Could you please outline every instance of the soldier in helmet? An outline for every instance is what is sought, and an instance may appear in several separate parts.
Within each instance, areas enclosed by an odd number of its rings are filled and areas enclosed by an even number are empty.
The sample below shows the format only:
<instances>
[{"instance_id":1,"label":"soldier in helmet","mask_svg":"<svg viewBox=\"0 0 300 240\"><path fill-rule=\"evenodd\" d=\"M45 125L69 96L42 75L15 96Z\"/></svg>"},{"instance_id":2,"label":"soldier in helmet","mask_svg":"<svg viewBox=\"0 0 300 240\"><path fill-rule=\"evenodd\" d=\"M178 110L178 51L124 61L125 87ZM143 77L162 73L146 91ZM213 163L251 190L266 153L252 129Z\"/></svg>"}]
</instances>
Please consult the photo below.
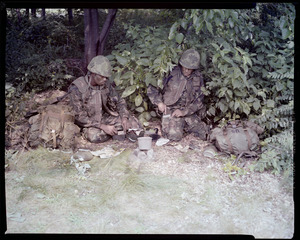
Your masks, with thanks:
<instances>
[{"instance_id":1,"label":"soldier in helmet","mask_svg":"<svg viewBox=\"0 0 300 240\"><path fill-rule=\"evenodd\" d=\"M163 136L171 140L178 141L182 139L184 132L190 133L194 133L194 135L199 137L205 141L208 133L208 127L202 120L205 116L206 111L202 101L204 96L201 91L201 88L204 84L202 76L199 70L200 56L196 50L192 49L187 49L182 55L179 61L179 65L174 68L170 74L164 81L164 85L162 91L161 91L149 84L147 91L150 100L158 109L163 115L162 118L162 132Z\"/></svg>"},{"instance_id":2,"label":"soldier in helmet","mask_svg":"<svg viewBox=\"0 0 300 240\"><path fill-rule=\"evenodd\" d=\"M120 98L113 86L108 80L111 75L111 66L109 60L105 57L100 55L93 58L87 67L88 71L87 75L79 78L72 82L69 88L70 96L70 103L75 113L75 123L83 128L83 137L90 142L95 143L103 142L107 140L112 136L118 136L118 131L124 133L132 141L136 141L136 135L129 129L140 129L140 124L136 118L130 115L127 109L125 99Z\"/></svg>"}]
</instances>

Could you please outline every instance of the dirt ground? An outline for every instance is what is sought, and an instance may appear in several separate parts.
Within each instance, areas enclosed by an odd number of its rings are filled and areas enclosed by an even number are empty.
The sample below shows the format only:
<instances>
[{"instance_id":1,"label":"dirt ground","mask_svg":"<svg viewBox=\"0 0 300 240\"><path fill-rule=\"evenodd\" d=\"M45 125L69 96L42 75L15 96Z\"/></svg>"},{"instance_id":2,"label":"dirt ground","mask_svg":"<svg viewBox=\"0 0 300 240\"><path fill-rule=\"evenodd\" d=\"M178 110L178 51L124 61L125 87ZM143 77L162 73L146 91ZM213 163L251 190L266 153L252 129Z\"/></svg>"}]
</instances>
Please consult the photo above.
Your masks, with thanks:
<instances>
[{"instance_id":1,"label":"dirt ground","mask_svg":"<svg viewBox=\"0 0 300 240\"><path fill-rule=\"evenodd\" d=\"M153 143L154 159L141 160L134 157L133 152L137 147L137 143L110 141L99 145L99 149L108 146L116 150L123 150L120 155L106 159L95 157L87 162L91 167L85 175L80 175L74 165L70 165L70 158L72 154L59 151L51 151L41 147L35 150L31 150L20 155L9 152L6 156L6 166L5 177L6 195L7 233L101 233L170 234L248 234L258 238L292 238L294 233L294 212L293 189L285 189L282 177L266 172L250 172L249 167L253 162L247 161L242 175L234 174L232 180L224 169L229 160L223 157L208 158L203 156L203 148L207 143L188 136L180 143L183 148L192 142L198 144L198 150L187 149L181 150L170 143L159 147Z\"/></svg>"}]
</instances>

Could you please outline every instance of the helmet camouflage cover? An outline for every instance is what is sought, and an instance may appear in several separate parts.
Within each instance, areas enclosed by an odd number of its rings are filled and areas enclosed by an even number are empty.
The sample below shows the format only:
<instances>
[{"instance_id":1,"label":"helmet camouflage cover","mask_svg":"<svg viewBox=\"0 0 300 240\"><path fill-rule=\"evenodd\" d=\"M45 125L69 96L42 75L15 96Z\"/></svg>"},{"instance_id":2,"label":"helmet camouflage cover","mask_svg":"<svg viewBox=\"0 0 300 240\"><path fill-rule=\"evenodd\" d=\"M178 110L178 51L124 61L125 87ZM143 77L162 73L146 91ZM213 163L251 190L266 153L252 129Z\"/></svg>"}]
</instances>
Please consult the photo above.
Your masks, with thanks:
<instances>
[{"instance_id":1,"label":"helmet camouflage cover","mask_svg":"<svg viewBox=\"0 0 300 240\"><path fill-rule=\"evenodd\" d=\"M100 55L98 56L97 56L92 59L87 67L89 71L93 73L98 74L105 77L111 77L111 65L108 59L105 57L101 55Z\"/></svg>"},{"instance_id":2,"label":"helmet camouflage cover","mask_svg":"<svg viewBox=\"0 0 300 240\"><path fill-rule=\"evenodd\" d=\"M200 60L200 54L194 49L189 49L185 51L184 51L179 61L180 65L181 65L186 68L191 69L197 69L199 68Z\"/></svg>"}]
</instances>

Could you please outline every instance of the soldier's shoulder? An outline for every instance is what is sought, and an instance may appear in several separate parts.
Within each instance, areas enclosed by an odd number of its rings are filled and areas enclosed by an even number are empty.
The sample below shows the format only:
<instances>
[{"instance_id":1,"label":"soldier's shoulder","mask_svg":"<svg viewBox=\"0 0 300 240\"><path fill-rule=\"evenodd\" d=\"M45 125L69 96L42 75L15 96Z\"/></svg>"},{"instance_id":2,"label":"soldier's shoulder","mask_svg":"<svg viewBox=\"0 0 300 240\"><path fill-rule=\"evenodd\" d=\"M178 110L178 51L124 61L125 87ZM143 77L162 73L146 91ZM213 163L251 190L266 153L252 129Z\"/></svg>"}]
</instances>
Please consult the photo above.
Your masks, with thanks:
<instances>
[{"instance_id":1,"label":"soldier's shoulder","mask_svg":"<svg viewBox=\"0 0 300 240\"><path fill-rule=\"evenodd\" d=\"M202 74L201 73L198 69L194 71L194 75L198 77L202 77Z\"/></svg>"},{"instance_id":2,"label":"soldier's shoulder","mask_svg":"<svg viewBox=\"0 0 300 240\"><path fill-rule=\"evenodd\" d=\"M170 74L170 75L174 76L180 73L181 73L179 66L177 66L173 68Z\"/></svg>"},{"instance_id":3,"label":"soldier's shoulder","mask_svg":"<svg viewBox=\"0 0 300 240\"><path fill-rule=\"evenodd\" d=\"M85 77L80 77L78 78L72 82L72 85L75 85L81 93L82 93L86 92L88 88L88 84Z\"/></svg>"}]
</instances>

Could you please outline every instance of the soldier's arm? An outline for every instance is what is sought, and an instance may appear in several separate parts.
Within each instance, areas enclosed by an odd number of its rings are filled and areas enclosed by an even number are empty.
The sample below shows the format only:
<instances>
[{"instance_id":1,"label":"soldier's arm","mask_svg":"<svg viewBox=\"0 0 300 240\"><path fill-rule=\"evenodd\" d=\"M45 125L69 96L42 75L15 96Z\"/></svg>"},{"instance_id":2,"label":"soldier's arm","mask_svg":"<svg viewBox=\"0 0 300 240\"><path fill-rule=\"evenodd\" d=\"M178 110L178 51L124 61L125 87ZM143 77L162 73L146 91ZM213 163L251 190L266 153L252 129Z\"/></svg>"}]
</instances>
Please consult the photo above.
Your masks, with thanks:
<instances>
[{"instance_id":1,"label":"soldier's arm","mask_svg":"<svg viewBox=\"0 0 300 240\"><path fill-rule=\"evenodd\" d=\"M111 102L115 103L117 112L119 113L121 118L129 118L129 111L127 109L127 105L125 99L121 98L113 86L110 85L109 88L110 91L109 96Z\"/></svg>"},{"instance_id":2,"label":"soldier's arm","mask_svg":"<svg viewBox=\"0 0 300 240\"><path fill-rule=\"evenodd\" d=\"M204 86L204 82L202 77L201 75L199 88L195 91L195 95L191 103L187 105L185 109L183 111L184 116L188 116L193 114L204 107L203 101L204 95L201 90L201 87Z\"/></svg>"},{"instance_id":3,"label":"soldier's arm","mask_svg":"<svg viewBox=\"0 0 300 240\"><path fill-rule=\"evenodd\" d=\"M203 94L200 95L196 98L183 110L182 111L184 115L184 116L188 116L193 114L197 111L203 108L204 106L202 101L203 97Z\"/></svg>"},{"instance_id":4,"label":"soldier's arm","mask_svg":"<svg viewBox=\"0 0 300 240\"><path fill-rule=\"evenodd\" d=\"M87 108L83 102L82 97L82 95L78 89L75 85L73 85L69 88L69 92L70 104L75 114L75 123L81 127L87 127L91 125L92 123L89 119L87 112Z\"/></svg>"},{"instance_id":5,"label":"soldier's arm","mask_svg":"<svg viewBox=\"0 0 300 240\"><path fill-rule=\"evenodd\" d=\"M149 84L148 88L147 89L147 94L152 104L156 105L156 107L159 103L163 103L162 94L158 89L153 86L154 85Z\"/></svg>"}]
</instances>

